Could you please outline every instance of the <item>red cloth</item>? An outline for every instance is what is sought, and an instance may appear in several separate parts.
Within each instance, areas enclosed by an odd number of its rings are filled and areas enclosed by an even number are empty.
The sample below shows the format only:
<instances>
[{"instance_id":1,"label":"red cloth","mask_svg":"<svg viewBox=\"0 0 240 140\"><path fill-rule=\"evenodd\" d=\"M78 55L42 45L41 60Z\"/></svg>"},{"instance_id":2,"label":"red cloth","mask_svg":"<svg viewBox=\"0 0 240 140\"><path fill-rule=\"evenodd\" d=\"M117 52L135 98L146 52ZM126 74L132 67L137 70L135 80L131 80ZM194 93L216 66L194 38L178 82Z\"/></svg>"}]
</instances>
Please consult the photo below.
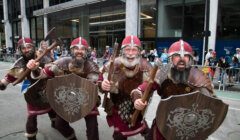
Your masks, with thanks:
<instances>
[{"instance_id":1,"label":"red cloth","mask_svg":"<svg viewBox=\"0 0 240 140\"><path fill-rule=\"evenodd\" d=\"M99 112L97 107L96 105L88 115L99 115Z\"/></svg>"},{"instance_id":2,"label":"red cloth","mask_svg":"<svg viewBox=\"0 0 240 140\"><path fill-rule=\"evenodd\" d=\"M45 67L43 70L44 73L49 77L54 77L54 73L49 69L51 67Z\"/></svg>"},{"instance_id":3,"label":"red cloth","mask_svg":"<svg viewBox=\"0 0 240 140\"><path fill-rule=\"evenodd\" d=\"M39 115L47 113L52 109L50 107L42 108L33 106L29 104L27 104L27 108L28 114L29 116L34 115Z\"/></svg>"},{"instance_id":4,"label":"red cloth","mask_svg":"<svg viewBox=\"0 0 240 140\"><path fill-rule=\"evenodd\" d=\"M154 120L152 125L153 135L153 140L166 140L159 130L158 129L156 123L156 121Z\"/></svg>"},{"instance_id":5,"label":"red cloth","mask_svg":"<svg viewBox=\"0 0 240 140\"><path fill-rule=\"evenodd\" d=\"M124 136L128 137L129 136L135 135L144 131L147 127L147 125L145 121L141 122L142 121L137 121L135 126L130 128L128 124L124 123L120 116L118 114L118 109L115 107L113 107L112 110L112 114L111 116L107 116L107 120L108 124L111 128L112 125L114 127L114 131L119 132Z\"/></svg>"},{"instance_id":6,"label":"red cloth","mask_svg":"<svg viewBox=\"0 0 240 140\"><path fill-rule=\"evenodd\" d=\"M145 81L140 85L139 84L138 88L143 94L146 89L148 84L148 83L149 82ZM157 89L159 88L158 84L155 82L154 82L151 89L152 92Z\"/></svg>"},{"instance_id":7,"label":"red cloth","mask_svg":"<svg viewBox=\"0 0 240 140\"><path fill-rule=\"evenodd\" d=\"M4 79L8 82L11 83L12 83L16 80L17 80L15 77L9 74L7 74Z\"/></svg>"}]
</instances>

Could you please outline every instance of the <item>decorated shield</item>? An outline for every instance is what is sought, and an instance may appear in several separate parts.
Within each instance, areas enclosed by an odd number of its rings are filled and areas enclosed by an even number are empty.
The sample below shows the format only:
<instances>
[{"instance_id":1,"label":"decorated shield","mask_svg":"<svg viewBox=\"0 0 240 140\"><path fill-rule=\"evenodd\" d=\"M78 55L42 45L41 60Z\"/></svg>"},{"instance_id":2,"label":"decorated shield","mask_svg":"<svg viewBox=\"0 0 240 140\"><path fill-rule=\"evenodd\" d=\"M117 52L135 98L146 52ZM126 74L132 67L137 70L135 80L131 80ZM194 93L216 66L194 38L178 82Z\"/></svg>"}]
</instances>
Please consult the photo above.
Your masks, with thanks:
<instances>
[{"instance_id":1,"label":"decorated shield","mask_svg":"<svg viewBox=\"0 0 240 140\"><path fill-rule=\"evenodd\" d=\"M84 117L89 114L91 110L95 107L98 96L98 94L97 85L84 78L82 78L79 76L75 74L71 74L67 75L56 77L52 79L48 80L46 90L48 99L51 106L59 116L60 116L65 120L69 122L74 122Z\"/></svg>"},{"instance_id":2,"label":"decorated shield","mask_svg":"<svg viewBox=\"0 0 240 140\"><path fill-rule=\"evenodd\" d=\"M220 100L212 97L207 96L203 94L198 91L190 93L187 94L170 96L170 97L166 99L162 99L159 104L157 111L156 121L158 129L166 139L171 140L202 140L207 138L211 134L220 126L224 119L226 115L228 110L228 106Z\"/></svg>"},{"instance_id":3,"label":"decorated shield","mask_svg":"<svg viewBox=\"0 0 240 140\"><path fill-rule=\"evenodd\" d=\"M50 107L50 105L49 105L45 90L47 82L47 80L45 79L41 79L43 80L39 80L34 83L35 84L30 85L30 82L28 81L24 81L22 87L22 91L24 95L26 102L33 106L41 108Z\"/></svg>"}]
</instances>

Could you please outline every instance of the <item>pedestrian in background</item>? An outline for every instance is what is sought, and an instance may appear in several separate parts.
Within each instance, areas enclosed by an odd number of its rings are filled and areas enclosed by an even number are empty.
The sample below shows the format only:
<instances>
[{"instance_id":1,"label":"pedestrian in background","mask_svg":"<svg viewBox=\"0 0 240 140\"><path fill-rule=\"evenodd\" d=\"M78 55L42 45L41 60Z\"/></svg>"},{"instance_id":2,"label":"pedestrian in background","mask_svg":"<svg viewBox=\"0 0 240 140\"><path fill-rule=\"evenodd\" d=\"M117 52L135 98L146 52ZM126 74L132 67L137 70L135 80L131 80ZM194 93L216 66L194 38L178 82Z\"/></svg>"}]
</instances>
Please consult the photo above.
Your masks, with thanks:
<instances>
[{"instance_id":1,"label":"pedestrian in background","mask_svg":"<svg viewBox=\"0 0 240 140\"><path fill-rule=\"evenodd\" d=\"M103 57L103 65L109 60L111 56L110 47L111 46L107 46L106 45L105 50Z\"/></svg>"},{"instance_id":2,"label":"pedestrian in background","mask_svg":"<svg viewBox=\"0 0 240 140\"><path fill-rule=\"evenodd\" d=\"M211 57L213 50L214 49L209 49L205 57L205 61L209 59L209 57Z\"/></svg>"},{"instance_id":3,"label":"pedestrian in background","mask_svg":"<svg viewBox=\"0 0 240 140\"><path fill-rule=\"evenodd\" d=\"M193 53L193 57L194 65L197 65L199 60L199 56L196 50L194 50Z\"/></svg>"},{"instance_id":4,"label":"pedestrian in background","mask_svg":"<svg viewBox=\"0 0 240 140\"><path fill-rule=\"evenodd\" d=\"M160 58L163 64L167 64L168 62L168 52L167 48L164 48L163 51L163 53L162 53Z\"/></svg>"}]
</instances>

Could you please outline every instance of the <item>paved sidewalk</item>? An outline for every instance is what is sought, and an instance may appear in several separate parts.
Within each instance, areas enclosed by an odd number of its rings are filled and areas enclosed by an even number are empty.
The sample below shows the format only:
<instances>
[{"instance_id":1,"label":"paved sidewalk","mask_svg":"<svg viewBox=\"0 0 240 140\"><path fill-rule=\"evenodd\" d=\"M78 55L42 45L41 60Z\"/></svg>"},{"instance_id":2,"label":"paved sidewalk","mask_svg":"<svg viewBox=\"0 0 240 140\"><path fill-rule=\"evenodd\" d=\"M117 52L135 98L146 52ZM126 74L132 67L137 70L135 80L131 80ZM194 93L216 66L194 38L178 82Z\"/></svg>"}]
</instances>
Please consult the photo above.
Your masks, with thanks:
<instances>
[{"instance_id":1,"label":"paved sidewalk","mask_svg":"<svg viewBox=\"0 0 240 140\"><path fill-rule=\"evenodd\" d=\"M220 91L215 89L216 95L221 98L225 98L235 100L240 100L240 91Z\"/></svg>"}]
</instances>

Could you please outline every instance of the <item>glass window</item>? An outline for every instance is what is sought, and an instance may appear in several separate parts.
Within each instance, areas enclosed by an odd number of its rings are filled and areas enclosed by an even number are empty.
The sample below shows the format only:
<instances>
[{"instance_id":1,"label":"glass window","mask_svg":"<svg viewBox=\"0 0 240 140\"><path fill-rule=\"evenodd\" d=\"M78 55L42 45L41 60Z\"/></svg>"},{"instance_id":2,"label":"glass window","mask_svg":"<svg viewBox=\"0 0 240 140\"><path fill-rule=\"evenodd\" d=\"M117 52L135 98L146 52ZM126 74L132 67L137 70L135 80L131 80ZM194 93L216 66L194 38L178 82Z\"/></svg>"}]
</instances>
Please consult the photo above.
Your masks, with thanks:
<instances>
[{"instance_id":1,"label":"glass window","mask_svg":"<svg viewBox=\"0 0 240 140\"><path fill-rule=\"evenodd\" d=\"M164 0L159 0L158 3L158 20L157 24L158 28L157 35L159 37L181 37L182 35L182 23L183 19L182 18L182 12L183 8L182 4L182 0L174 1L176 3L169 3L168 1Z\"/></svg>"},{"instance_id":2,"label":"glass window","mask_svg":"<svg viewBox=\"0 0 240 140\"><path fill-rule=\"evenodd\" d=\"M18 15L20 15L20 0L9 0L8 3L8 9L9 19L10 21L17 20L18 20Z\"/></svg>"},{"instance_id":3,"label":"glass window","mask_svg":"<svg viewBox=\"0 0 240 140\"><path fill-rule=\"evenodd\" d=\"M34 40L36 40L36 25L35 18L31 18L30 22L30 26L31 38Z\"/></svg>"},{"instance_id":4,"label":"glass window","mask_svg":"<svg viewBox=\"0 0 240 140\"><path fill-rule=\"evenodd\" d=\"M217 38L222 39L239 39L240 37L240 13L239 15L240 7L240 1L238 0L233 0L229 1L225 0L219 0L219 9L218 14L217 31Z\"/></svg>"},{"instance_id":5,"label":"glass window","mask_svg":"<svg viewBox=\"0 0 240 140\"><path fill-rule=\"evenodd\" d=\"M91 46L92 46L98 49L99 56L103 54L105 50L105 46L108 46L112 47L115 41L116 38L119 44L119 42L121 42L125 35L125 3L118 3L117 1L113 1L106 4L105 4L90 6L90 11L89 9L90 15L89 23L90 27L90 40Z\"/></svg>"},{"instance_id":6,"label":"glass window","mask_svg":"<svg viewBox=\"0 0 240 140\"><path fill-rule=\"evenodd\" d=\"M104 50L106 45L111 46L113 45L116 38L117 38L118 42L121 42L125 35L125 3L121 1L110 0L108 1L104 1L97 3L93 4L62 11L49 14L48 15L49 28L53 27L57 27L56 33L62 36L66 46L69 46L73 38L80 36L84 37L89 43L92 48L96 48L101 55Z\"/></svg>"},{"instance_id":7,"label":"glass window","mask_svg":"<svg viewBox=\"0 0 240 140\"><path fill-rule=\"evenodd\" d=\"M17 22L17 26L18 30L17 28L18 34L17 32L18 36L21 36L22 35L22 31L21 22L19 22L21 21Z\"/></svg>"},{"instance_id":8,"label":"glass window","mask_svg":"<svg viewBox=\"0 0 240 140\"><path fill-rule=\"evenodd\" d=\"M43 40L44 38L44 29L43 20L43 16L40 16L36 18L36 22L37 26L36 24L37 32L37 41Z\"/></svg>"},{"instance_id":9,"label":"glass window","mask_svg":"<svg viewBox=\"0 0 240 140\"><path fill-rule=\"evenodd\" d=\"M26 13L28 17L32 17L33 15L33 11L36 10L44 8L43 7L43 0L27 0L26 3Z\"/></svg>"},{"instance_id":10,"label":"glass window","mask_svg":"<svg viewBox=\"0 0 240 140\"><path fill-rule=\"evenodd\" d=\"M168 37L172 38L176 37L191 38L202 38L202 33L204 30L205 1L204 0L200 0L197 2L194 0L187 0L189 1L181 0L169 1L163 0L159 0L158 3L158 27L157 36L160 37Z\"/></svg>"},{"instance_id":11,"label":"glass window","mask_svg":"<svg viewBox=\"0 0 240 140\"><path fill-rule=\"evenodd\" d=\"M156 37L156 23L155 16L157 11L156 6L156 0L151 0L145 1L147 0L141 0L140 3L140 17L141 29L140 34L141 32L141 37L144 38L152 38Z\"/></svg>"}]
</instances>

